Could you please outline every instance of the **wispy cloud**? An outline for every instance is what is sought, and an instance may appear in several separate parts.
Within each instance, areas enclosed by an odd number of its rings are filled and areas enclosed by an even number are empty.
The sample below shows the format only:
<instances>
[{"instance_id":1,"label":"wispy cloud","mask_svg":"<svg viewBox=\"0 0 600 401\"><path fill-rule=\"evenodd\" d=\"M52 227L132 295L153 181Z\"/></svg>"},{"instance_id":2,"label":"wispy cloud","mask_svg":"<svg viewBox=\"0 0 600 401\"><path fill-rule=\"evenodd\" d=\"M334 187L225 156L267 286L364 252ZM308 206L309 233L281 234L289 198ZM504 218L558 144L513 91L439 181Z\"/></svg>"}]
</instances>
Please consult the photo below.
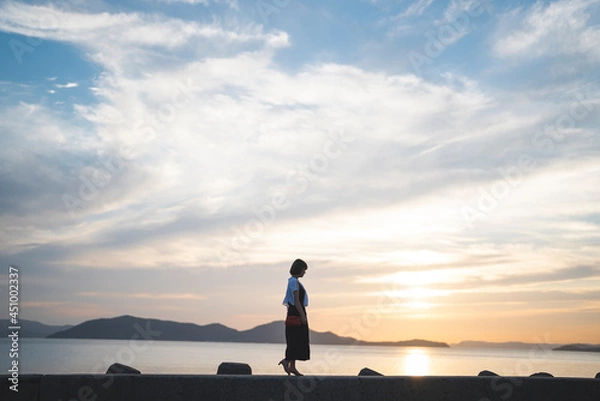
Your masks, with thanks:
<instances>
[{"instance_id":1,"label":"wispy cloud","mask_svg":"<svg viewBox=\"0 0 600 401\"><path fill-rule=\"evenodd\" d=\"M56 84L55 87L60 89L71 88L75 88L79 86L79 84L75 82L69 82L66 84Z\"/></svg>"},{"instance_id":2,"label":"wispy cloud","mask_svg":"<svg viewBox=\"0 0 600 401\"><path fill-rule=\"evenodd\" d=\"M509 11L504 17L504 25L509 32L502 32L494 47L496 54L502 57L522 57L529 58L549 55L553 56L562 54L571 55L580 54L590 58L597 62L600 58L600 51L596 45L600 39L600 29L596 26L587 24L591 16L591 7L598 4L595 0L562 0L546 4L537 2L529 9L520 9Z\"/></svg>"},{"instance_id":3,"label":"wispy cloud","mask_svg":"<svg viewBox=\"0 0 600 401\"><path fill-rule=\"evenodd\" d=\"M235 9L239 9L239 5L237 0L145 0L151 2L153 1L162 3L173 4L181 3L185 4L194 5L200 4L206 6L213 4L218 4L223 3L227 4L230 8Z\"/></svg>"},{"instance_id":4,"label":"wispy cloud","mask_svg":"<svg viewBox=\"0 0 600 401\"><path fill-rule=\"evenodd\" d=\"M399 18L404 18L423 14L430 6L433 2L433 0L417 0L412 3L408 8L397 16Z\"/></svg>"},{"instance_id":5,"label":"wispy cloud","mask_svg":"<svg viewBox=\"0 0 600 401\"><path fill-rule=\"evenodd\" d=\"M100 45L120 36L122 40L120 45L133 44L141 46L150 45L159 45L169 48L178 46L193 38L220 39L229 42L240 42L256 40L262 41L277 40L281 32L276 32L267 34L263 33L260 27L250 25L237 30L228 30L217 23L202 24L156 15L140 13L99 13L69 12L51 5L43 6L36 6L19 3L4 3L1 9L4 17L0 23L0 27L5 31L51 39L92 45L94 39L100 40ZM51 15L60 23L50 29L45 29L37 23L41 16Z\"/></svg>"},{"instance_id":6,"label":"wispy cloud","mask_svg":"<svg viewBox=\"0 0 600 401\"><path fill-rule=\"evenodd\" d=\"M153 0L158 2L167 3L177 3L196 4L202 4L206 6L208 6L209 5L211 0Z\"/></svg>"},{"instance_id":7,"label":"wispy cloud","mask_svg":"<svg viewBox=\"0 0 600 401\"><path fill-rule=\"evenodd\" d=\"M147 299L176 300L202 300L206 299L206 296L196 294L184 293L176 293L172 294L164 293L125 293L103 292L83 292L76 294L80 296L92 298L124 298Z\"/></svg>"}]
</instances>

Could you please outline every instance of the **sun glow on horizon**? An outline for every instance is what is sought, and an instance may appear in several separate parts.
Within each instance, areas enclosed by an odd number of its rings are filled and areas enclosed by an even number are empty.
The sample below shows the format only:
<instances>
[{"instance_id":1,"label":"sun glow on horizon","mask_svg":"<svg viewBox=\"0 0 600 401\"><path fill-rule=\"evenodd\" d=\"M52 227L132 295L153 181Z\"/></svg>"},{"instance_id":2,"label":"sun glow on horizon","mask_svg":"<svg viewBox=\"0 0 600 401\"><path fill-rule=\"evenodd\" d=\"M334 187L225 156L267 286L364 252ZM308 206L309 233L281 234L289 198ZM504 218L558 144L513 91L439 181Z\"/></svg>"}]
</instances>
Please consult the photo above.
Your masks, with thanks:
<instances>
[{"instance_id":1,"label":"sun glow on horizon","mask_svg":"<svg viewBox=\"0 0 600 401\"><path fill-rule=\"evenodd\" d=\"M417 286L401 289L403 290L386 291L385 295L390 298L397 299L399 304L409 309L416 310L430 310L434 305L431 301L432 298L447 296L451 294L451 291L430 289L425 287Z\"/></svg>"},{"instance_id":2,"label":"sun glow on horizon","mask_svg":"<svg viewBox=\"0 0 600 401\"><path fill-rule=\"evenodd\" d=\"M472 273L463 269L426 269L428 270L410 271L401 271L394 273L371 278L366 278L361 282L374 283L381 283L390 284L393 286L409 287L414 288L426 287L435 284L457 282L461 281L467 275Z\"/></svg>"},{"instance_id":3,"label":"sun glow on horizon","mask_svg":"<svg viewBox=\"0 0 600 401\"><path fill-rule=\"evenodd\" d=\"M422 349L410 349L404 359L404 374L411 376L424 376L428 375L430 371L429 367L430 363L430 358L426 351Z\"/></svg>"}]
</instances>

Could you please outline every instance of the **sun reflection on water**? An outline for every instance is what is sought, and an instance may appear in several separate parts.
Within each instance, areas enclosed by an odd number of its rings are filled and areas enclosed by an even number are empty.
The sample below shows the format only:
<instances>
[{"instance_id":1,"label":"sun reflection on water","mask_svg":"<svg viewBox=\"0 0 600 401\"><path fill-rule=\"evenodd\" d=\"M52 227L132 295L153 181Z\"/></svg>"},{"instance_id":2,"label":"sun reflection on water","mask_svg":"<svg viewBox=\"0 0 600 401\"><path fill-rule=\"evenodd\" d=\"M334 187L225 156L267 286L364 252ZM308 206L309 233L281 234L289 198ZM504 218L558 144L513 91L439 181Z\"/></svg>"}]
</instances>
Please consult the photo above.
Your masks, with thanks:
<instances>
[{"instance_id":1,"label":"sun reflection on water","mask_svg":"<svg viewBox=\"0 0 600 401\"><path fill-rule=\"evenodd\" d=\"M426 350L420 349L410 349L404 359L404 374L411 376L424 376L429 374L430 358Z\"/></svg>"}]
</instances>

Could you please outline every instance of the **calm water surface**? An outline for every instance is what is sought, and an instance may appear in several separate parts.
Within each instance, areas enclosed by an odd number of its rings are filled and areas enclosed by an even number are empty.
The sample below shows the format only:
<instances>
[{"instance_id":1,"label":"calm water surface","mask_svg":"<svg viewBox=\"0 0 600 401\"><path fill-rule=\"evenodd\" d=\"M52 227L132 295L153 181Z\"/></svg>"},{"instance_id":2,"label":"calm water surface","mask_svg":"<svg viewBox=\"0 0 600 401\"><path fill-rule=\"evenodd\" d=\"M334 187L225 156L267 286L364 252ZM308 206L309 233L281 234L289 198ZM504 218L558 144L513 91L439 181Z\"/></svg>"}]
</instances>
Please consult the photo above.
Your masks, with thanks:
<instances>
[{"instance_id":1,"label":"calm water surface","mask_svg":"<svg viewBox=\"0 0 600 401\"><path fill-rule=\"evenodd\" d=\"M226 361L247 363L252 366L253 374L283 374L281 367L276 364L283 356L285 344L277 344L147 341L54 339L33 339L21 338L20 343L19 364L21 373L57 374L62 373L104 373L109 365L116 361L135 367L143 373L170 374L214 374L221 362ZM490 370L505 376L526 376L539 371L549 372L555 376L593 378L600 369L600 354L594 353L552 351L537 346L526 350L512 349L421 348L399 347L312 345L311 346L311 361L299 362L297 366L304 373L312 375L355 375L365 366L387 375L448 376L472 376L483 370ZM9 342L6 338L0 342L4 372L9 368Z\"/></svg>"}]
</instances>

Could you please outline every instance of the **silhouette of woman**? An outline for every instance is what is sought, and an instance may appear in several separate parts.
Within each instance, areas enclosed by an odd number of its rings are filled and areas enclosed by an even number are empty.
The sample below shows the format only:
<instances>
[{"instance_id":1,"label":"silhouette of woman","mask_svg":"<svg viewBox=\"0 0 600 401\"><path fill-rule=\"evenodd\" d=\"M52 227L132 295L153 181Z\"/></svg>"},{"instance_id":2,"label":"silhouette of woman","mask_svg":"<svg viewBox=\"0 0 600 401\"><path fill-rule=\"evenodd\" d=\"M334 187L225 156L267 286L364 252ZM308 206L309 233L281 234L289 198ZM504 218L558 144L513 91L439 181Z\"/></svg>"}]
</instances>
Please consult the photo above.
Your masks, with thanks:
<instances>
[{"instance_id":1,"label":"silhouette of woman","mask_svg":"<svg viewBox=\"0 0 600 401\"><path fill-rule=\"evenodd\" d=\"M306 306L308 306L308 296L304 288L298 279L304 276L308 268L307 263L300 259L296 259L293 263L290 269L290 275L283 303L287 308L285 333L287 345L284 358L279 363L288 375L293 374L297 376L303 376L296 368L296 361L299 360L305 361L310 359L309 330L306 312Z\"/></svg>"}]
</instances>

